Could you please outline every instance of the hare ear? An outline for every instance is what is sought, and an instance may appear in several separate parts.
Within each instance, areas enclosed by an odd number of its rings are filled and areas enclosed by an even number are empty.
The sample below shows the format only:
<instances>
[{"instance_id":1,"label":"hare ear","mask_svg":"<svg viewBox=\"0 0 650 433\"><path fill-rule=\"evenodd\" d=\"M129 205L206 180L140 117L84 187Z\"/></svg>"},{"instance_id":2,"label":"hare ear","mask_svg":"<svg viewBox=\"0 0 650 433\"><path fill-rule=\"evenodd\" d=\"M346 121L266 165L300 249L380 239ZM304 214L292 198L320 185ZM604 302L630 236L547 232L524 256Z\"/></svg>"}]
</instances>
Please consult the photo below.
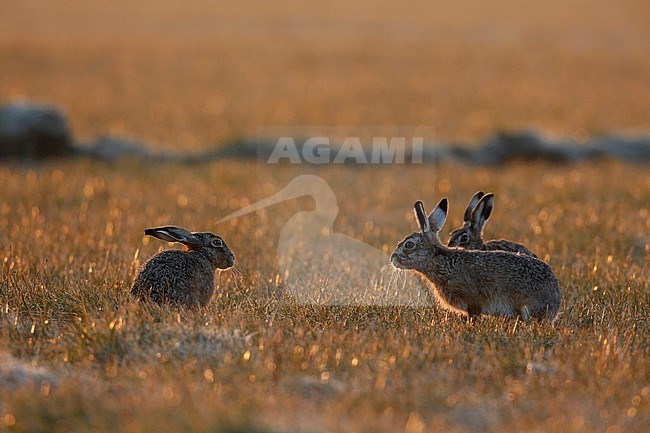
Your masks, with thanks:
<instances>
[{"instance_id":1,"label":"hare ear","mask_svg":"<svg viewBox=\"0 0 650 433\"><path fill-rule=\"evenodd\" d=\"M424 207L422 202L418 200L414 205L414 210L417 222L420 229L423 233L430 231L430 225L426 215Z\"/></svg>"},{"instance_id":2,"label":"hare ear","mask_svg":"<svg viewBox=\"0 0 650 433\"><path fill-rule=\"evenodd\" d=\"M481 233L483 226L490 216L494 205L494 195L490 193L484 196L479 202L472 213L471 224L473 230L477 230Z\"/></svg>"},{"instance_id":3,"label":"hare ear","mask_svg":"<svg viewBox=\"0 0 650 433\"><path fill-rule=\"evenodd\" d=\"M490 193L485 196L482 200L485 201L485 206L482 213L481 224L484 224L489 218L493 210L494 206L494 194Z\"/></svg>"},{"instance_id":4,"label":"hare ear","mask_svg":"<svg viewBox=\"0 0 650 433\"><path fill-rule=\"evenodd\" d=\"M431 229L436 233L438 233L445 223L448 210L448 199L443 197L431 213L428 218L429 224Z\"/></svg>"},{"instance_id":5,"label":"hare ear","mask_svg":"<svg viewBox=\"0 0 650 433\"><path fill-rule=\"evenodd\" d=\"M474 195L469 202L464 214L464 220L465 222L469 222L472 216L472 213L474 209L477 205L479 201L484 195L483 191L479 191L474 194Z\"/></svg>"},{"instance_id":6,"label":"hare ear","mask_svg":"<svg viewBox=\"0 0 650 433\"><path fill-rule=\"evenodd\" d=\"M473 229L480 227L483 211L485 207L485 200L481 199L478 203L474 208L471 215L470 222L470 227Z\"/></svg>"},{"instance_id":7,"label":"hare ear","mask_svg":"<svg viewBox=\"0 0 650 433\"><path fill-rule=\"evenodd\" d=\"M162 227L150 228L145 230L145 235L151 236L164 241L171 242L178 242L190 246L195 246L200 245L198 238L193 234L182 228L174 226L164 226Z\"/></svg>"}]
</instances>

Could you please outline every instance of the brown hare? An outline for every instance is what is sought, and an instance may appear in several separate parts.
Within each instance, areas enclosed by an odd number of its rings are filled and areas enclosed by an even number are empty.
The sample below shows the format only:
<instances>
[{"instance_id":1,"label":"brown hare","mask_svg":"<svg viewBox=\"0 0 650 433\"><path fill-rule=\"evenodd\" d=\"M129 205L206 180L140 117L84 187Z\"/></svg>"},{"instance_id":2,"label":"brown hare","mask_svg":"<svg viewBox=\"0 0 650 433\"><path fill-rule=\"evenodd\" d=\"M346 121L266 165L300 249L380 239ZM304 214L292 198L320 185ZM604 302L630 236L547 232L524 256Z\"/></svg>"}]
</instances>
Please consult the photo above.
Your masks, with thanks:
<instances>
[{"instance_id":1,"label":"brown hare","mask_svg":"<svg viewBox=\"0 0 650 433\"><path fill-rule=\"evenodd\" d=\"M178 242L186 245L186 251L174 250L167 250L157 254L147 261L133 283L131 294L135 297L141 299L149 299L157 303L169 302L187 307L205 306L209 303L214 291L214 274L217 269L227 269L234 265L235 260L234 255L222 239L212 233L191 233L183 228L172 226L165 226L145 230L145 234L168 242Z\"/></svg>"},{"instance_id":2,"label":"brown hare","mask_svg":"<svg viewBox=\"0 0 650 433\"><path fill-rule=\"evenodd\" d=\"M502 251L482 251L446 247L439 240L438 233L443 226L447 216L448 202L444 197L427 218L421 201L415 202L415 214L421 231L413 233L400 242L391 256L391 262L396 268L414 270L429 282L437 299L444 308L472 317L482 314L501 315L516 317L553 320L557 317L560 304L560 293L557 280L550 266L533 256Z\"/></svg>"},{"instance_id":3,"label":"brown hare","mask_svg":"<svg viewBox=\"0 0 650 433\"><path fill-rule=\"evenodd\" d=\"M482 234L483 228L490 216L494 207L494 196L491 192L485 196L483 192L479 191L471 199L465 211L463 225L459 228L451 232L447 246L452 247L459 247L474 250L492 251L497 250L515 252L537 257L536 255L523 245L518 243L503 239L484 242L482 238Z\"/></svg>"}]
</instances>

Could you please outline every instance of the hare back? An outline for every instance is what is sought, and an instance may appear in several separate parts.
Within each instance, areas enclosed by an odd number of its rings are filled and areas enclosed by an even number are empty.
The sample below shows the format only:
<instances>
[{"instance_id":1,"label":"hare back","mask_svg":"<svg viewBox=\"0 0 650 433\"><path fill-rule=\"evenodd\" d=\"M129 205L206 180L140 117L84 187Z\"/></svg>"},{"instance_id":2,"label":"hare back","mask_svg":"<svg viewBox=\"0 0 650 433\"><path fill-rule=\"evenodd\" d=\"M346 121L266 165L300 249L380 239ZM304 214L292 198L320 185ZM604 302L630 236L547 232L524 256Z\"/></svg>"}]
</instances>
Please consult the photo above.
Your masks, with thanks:
<instances>
[{"instance_id":1,"label":"hare back","mask_svg":"<svg viewBox=\"0 0 650 433\"><path fill-rule=\"evenodd\" d=\"M214 291L214 271L209 261L201 254L193 251L185 252L177 250L167 250L156 255L146 262L136 279L131 290L132 295L139 298L147 297L158 303L168 302L177 303L190 307L199 305L204 307L208 303Z\"/></svg>"},{"instance_id":2,"label":"hare back","mask_svg":"<svg viewBox=\"0 0 650 433\"><path fill-rule=\"evenodd\" d=\"M480 251L459 250L448 257L452 258L452 269L451 276L456 280L477 286L483 287L490 292L503 290L509 292L522 292L533 291L533 287L538 288L553 285L557 282L554 273L548 264L531 256L503 251Z\"/></svg>"},{"instance_id":3,"label":"hare back","mask_svg":"<svg viewBox=\"0 0 650 433\"><path fill-rule=\"evenodd\" d=\"M500 251L489 252L479 251L459 250L446 256L445 263L441 263L425 272L426 277L432 282L437 297L446 304L469 314L492 314L499 315L547 318L556 314L559 307L560 298L557 280L550 266L538 259L529 256Z\"/></svg>"},{"instance_id":4,"label":"hare back","mask_svg":"<svg viewBox=\"0 0 650 433\"><path fill-rule=\"evenodd\" d=\"M499 240L492 240L485 243L481 249L485 251L503 251L519 253L527 255L534 257L538 257L536 255L523 245L521 244L503 239Z\"/></svg>"}]
</instances>

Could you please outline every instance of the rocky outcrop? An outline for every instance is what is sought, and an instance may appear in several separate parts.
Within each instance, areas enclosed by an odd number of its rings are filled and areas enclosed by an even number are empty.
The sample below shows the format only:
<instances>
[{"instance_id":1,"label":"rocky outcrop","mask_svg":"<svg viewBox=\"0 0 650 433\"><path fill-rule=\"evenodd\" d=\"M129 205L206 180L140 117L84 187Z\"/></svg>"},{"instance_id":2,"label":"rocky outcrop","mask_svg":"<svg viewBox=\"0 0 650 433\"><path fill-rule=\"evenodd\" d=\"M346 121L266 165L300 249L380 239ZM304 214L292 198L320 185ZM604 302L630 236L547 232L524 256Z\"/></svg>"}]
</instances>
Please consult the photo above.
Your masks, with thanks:
<instances>
[{"instance_id":1,"label":"rocky outcrop","mask_svg":"<svg viewBox=\"0 0 650 433\"><path fill-rule=\"evenodd\" d=\"M250 159L269 160L277 144L273 138L236 140L219 147L196 153L155 151L144 142L136 139L106 136L101 136L87 142L75 143L65 116L57 108L27 102L0 106L0 160L12 159L27 160L77 155L113 162L123 159L134 159L186 164L208 163L216 160L231 159ZM570 139L550 139L532 131L518 132L500 132L477 144L455 144L439 142L424 143L421 154L414 157L411 149L406 149L405 160L426 163L450 162L477 165L499 166L514 161L546 161L554 163L571 163L598 158L609 158L641 164L650 164L650 136L629 137L613 135L594 137L583 142ZM349 164L372 161L372 145L361 143L363 149L358 157L344 160ZM304 140L294 137L295 148L300 162L309 163L303 156ZM333 142L330 149L333 156L340 146Z\"/></svg>"},{"instance_id":2,"label":"rocky outcrop","mask_svg":"<svg viewBox=\"0 0 650 433\"><path fill-rule=\"evenodd\" d=\"M73 138L66 118L58 109L48 106L25 102L0 106L0 158L37 159L65 156L73 153Z\"/></svg>"}]
</instances>

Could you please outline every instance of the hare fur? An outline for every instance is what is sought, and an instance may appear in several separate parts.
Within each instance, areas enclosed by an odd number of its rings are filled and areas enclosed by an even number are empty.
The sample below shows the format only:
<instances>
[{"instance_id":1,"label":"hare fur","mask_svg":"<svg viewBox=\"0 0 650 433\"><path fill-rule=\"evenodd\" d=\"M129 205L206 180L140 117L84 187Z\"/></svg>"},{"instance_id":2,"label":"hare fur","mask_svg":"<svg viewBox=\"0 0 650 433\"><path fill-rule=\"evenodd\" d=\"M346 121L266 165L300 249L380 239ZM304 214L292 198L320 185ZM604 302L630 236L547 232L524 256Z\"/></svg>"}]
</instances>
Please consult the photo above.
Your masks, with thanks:
<instances>
[{"instance_id":1,"label":"hare fur","mask_svg":"<svg viewBox=\"0 0 650 433\"><path fill-rule=\"evenodd\" d=\"M463 225L459 228L451 232L447 246L454 247L459 247L472 250L495 251L510 251L537 257L537 256L522 244L503 239L484 242L482 238L482 234L483 228L490 216L494 207L494 196L492 193L485 195L482 191L478 191L471 199L465 211Z\"/></svg>"},{"instance_id":2,"label":"hare fur","mask_svg":"<svg viewBox=\"0 0 650 433\"><path fill-rule=\"evenodd\" d=\"M413 233L402 240L391 255L391 263L397 268L414 270L427 280L440 304L445 308L470 317L483 314L511 316L515 317L554 320L558 314L560 303L560 294L558 282L550 266L544 262L532 256L502 251L481 251L446 247L439 240L438 233L444 224L447 213L447 198L439 203L427 218L421 201L416 202L415 207L416 215L421 231Z\"/></svg>"},{"instance_id":3,"label":"hare fur","mask_svg":"<svg viewBox=\"0 0 650 433\"><path fill-rule=\"evenodd\" d=\"M214 292L214 274L217 269L226 269L234 265L235 257L222 238L212 233L206 232L191 233L183 228L172 226L165 226L145 230L145 234L170 242L178 242L186 245L186 251L174 250L167 250L157 254L147 261L133 283L131 294L138 299L149 299L159 304L167 302L178 304L186 307L207 306Z\"/></svg>"}]
</instances>

